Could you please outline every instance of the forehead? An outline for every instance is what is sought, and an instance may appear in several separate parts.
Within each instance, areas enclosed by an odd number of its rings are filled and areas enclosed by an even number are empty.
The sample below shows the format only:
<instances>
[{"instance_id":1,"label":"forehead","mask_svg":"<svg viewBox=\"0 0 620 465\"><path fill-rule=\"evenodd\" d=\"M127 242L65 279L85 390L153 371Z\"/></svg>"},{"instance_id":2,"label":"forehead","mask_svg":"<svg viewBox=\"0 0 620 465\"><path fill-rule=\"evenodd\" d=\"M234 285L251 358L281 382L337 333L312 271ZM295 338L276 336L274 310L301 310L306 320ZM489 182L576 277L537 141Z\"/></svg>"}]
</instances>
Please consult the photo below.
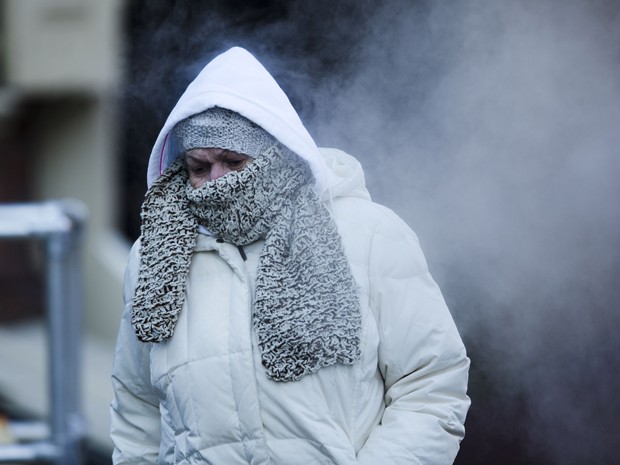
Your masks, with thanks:
<instances>
[{"instance_id":1,"label":"forehead","mask_svg":"<svg viewBox=\"0 0 620 465\"><path fill-rule=\"evenodd\" d=\"M188 150L185 155L187 159L201 161L206 161L213 162L232 157L238 158L239 157L246 157L246 155L240 154L236 152L225 149L217 148L193 148L195 149Z\"/></svg>"}]
</instances>

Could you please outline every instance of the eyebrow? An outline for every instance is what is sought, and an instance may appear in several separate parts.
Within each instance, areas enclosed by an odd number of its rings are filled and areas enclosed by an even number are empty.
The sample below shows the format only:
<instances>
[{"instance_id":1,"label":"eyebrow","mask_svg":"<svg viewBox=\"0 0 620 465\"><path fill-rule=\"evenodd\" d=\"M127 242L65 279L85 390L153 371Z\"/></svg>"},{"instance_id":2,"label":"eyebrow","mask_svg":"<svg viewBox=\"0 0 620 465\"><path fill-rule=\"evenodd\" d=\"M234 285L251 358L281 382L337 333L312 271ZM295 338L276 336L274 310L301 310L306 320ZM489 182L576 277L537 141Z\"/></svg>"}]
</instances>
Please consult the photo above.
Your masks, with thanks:
<instances>
[{"instance_id":1,"label":"eyebrow","mask_svg":"<svg viewBox=\"0 0 620 465\"><path fill-rule=\"evenodd\" d=\"M211 164L214 162L221 162L225 155L225 149L221 149L218 153L214 154L214 158L215 158L213 161L207 160L191 154L192 153L186 152L185 155L186 160L190 159L195 162L204 164L206 163Z\"/></svg>"},{"instance_id":2,"label":"eyebrow","mask_svg":"<svg viewBox=\"0 0 620 465\"><path fill-rule=\"evenodd\" d=\"M190 159L199 163L211 163L210 161L194 156L188 153L186 153L185 156L186 159Z\"/></svg>"}]
</instances>

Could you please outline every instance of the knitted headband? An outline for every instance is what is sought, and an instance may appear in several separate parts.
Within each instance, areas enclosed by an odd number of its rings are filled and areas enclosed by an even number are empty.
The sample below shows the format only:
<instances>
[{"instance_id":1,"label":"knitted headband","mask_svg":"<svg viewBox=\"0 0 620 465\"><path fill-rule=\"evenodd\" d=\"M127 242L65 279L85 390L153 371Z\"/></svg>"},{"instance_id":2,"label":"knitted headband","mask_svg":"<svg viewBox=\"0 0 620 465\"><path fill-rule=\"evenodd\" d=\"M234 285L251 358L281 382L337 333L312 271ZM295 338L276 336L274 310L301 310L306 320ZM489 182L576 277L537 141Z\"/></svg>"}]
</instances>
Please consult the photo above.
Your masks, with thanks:
<instances>
[{"instance_id":1,"label":"knitted headband","mask_svg":"<svg viewBox=\"0 0 620 465\"><path fill-rule=\"evenodd\" d=\"M218 107L212 107L205 111L191 116L177 123L172 131L181 152L196 148L219 148L229 150L256 158L270 147L277 143L276 139L261 127L234 111Z\"/></svg>"}]
</instances>

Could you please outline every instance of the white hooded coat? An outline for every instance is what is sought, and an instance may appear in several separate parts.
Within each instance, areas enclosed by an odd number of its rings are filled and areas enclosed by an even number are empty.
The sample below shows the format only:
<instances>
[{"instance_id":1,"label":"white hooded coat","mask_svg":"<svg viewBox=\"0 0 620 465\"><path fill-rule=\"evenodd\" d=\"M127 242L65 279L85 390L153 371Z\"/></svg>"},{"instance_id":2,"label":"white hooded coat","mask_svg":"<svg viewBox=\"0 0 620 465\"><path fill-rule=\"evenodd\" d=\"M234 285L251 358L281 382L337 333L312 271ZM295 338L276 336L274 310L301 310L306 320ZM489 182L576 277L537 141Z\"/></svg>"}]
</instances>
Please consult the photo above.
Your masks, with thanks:
<instances>
[{"instance_id":1,"label":"white hooded coat","mask_svg":"<svg viewBox=\"0 0 620 465\"><path fill-rule=\"evenodd\" d=\"M469 360L441 293L429 273L415 234L391 211L372 202L365 188L362 168L354 158L336 149L318 149L280 88L266 70L247 51L235 47L212 61L188 88L171 113L153 148L147 178L150 186L177 154L170 130L180 120L214 106L229 108L257 123L309 163L316 180L316 191L327 202L338 229L353 275L359 287L362 317L362 359L352 365L333 364L297 381L277 382L268 377L263 367L251 318L254 285L262 241L245 246L246 261L235 246L199 233L186 286L186 299L172 338L159 344L138 342L131 324L132 300L137 281L139 264L139 242L133 247L126 274L125 307L118 338L113 371L115 398L111 406L111 434L115 448L113 458L115 464L266 464L281 465L334 464L341 465L452 464L458 450L469 401L466 390Z\"/></svg>"}]
</instances>

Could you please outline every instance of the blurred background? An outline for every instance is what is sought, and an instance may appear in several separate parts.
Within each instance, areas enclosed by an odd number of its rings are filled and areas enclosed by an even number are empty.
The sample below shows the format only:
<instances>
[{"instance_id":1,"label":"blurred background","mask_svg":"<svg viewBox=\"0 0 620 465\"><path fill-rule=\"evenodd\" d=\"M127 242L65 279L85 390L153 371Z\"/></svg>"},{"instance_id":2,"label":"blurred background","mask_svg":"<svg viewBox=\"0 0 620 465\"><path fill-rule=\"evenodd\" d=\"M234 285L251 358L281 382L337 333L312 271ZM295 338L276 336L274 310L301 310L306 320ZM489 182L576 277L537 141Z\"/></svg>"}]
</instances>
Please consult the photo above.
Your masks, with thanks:
<instances>
[{"instance_id":1,"label":"blurred background","mask_svg":"<svg viewBox=\"0 0 620 465\"><path fill-rule=\"evenodd\" d=\"M253 53L277 79L320 146L335 146L355 155L365 167L367 184L374 200L393 209L417 232L432 273L442 289L472 359L470 394L473 402L457 464L617 464L620 375L620 307L620 3L614 0L532 0L288 1L4 0L0 5L0 203L69 197L81 199L90 209L84 244L83 397L90 463L109 463L108 408L112 395L109 377L115 336L122 308L122 279L129 246L139 235L139 210L146 188L146 161L164 119L186 86L209 60L232 45L241 45ZM0 242L0 414L39 418L47 416L43 260L37 249L22 241Z\"/></svg>"}]
</instances>

